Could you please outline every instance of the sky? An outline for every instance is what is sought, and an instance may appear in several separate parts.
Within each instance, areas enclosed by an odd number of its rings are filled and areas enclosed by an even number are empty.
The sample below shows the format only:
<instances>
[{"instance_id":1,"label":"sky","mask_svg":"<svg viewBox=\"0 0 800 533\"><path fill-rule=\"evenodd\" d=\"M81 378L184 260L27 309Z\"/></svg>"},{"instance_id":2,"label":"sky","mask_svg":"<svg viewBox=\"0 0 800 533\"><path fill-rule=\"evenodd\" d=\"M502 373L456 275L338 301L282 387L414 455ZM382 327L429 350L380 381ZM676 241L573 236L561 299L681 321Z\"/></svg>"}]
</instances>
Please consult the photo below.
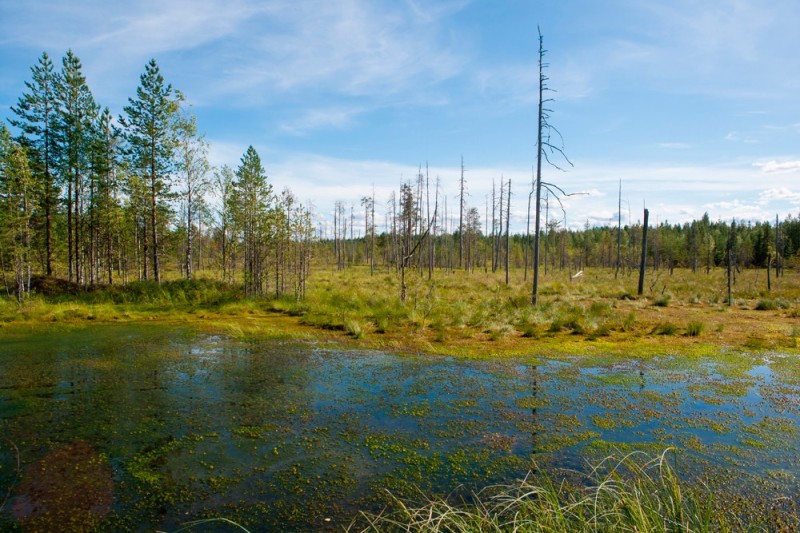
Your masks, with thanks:
<instances>
[{"instance_id":1,"label":"sky","mask_svg":"<svg viewBox=\"0 0 800 533\"><path fill-rule=\"evenodd\" d=\"M536 153L538 26L545 41L551 124L560 131L569 162L555 159L561 170L545 165L542 179L570 193L553 212L569 226L616 224L619 186L622 182L622 224L641 220L645 206L653 223L690 221L708 213L712 220L768 220L800 212L800 4L795 0L265 0L0 0L0 119L7 119L30 78L30 69L45 50L57 64L69 48L80 58L94 98L118 116L135 91L146 62L155 57L167 81L183 92L211 146L211 164L236 167L249 144L256 147L275 190L287 188L317 212L321 221L329 220L336 199L359 210L360 198L376 193L376 220L381 225L390 194L427 166L431 182L440 181L450 218L456 211L462 156L469 204L483 213L494 182L512 180L512 230L523 231Z\"/></svg>"}]
</instances>

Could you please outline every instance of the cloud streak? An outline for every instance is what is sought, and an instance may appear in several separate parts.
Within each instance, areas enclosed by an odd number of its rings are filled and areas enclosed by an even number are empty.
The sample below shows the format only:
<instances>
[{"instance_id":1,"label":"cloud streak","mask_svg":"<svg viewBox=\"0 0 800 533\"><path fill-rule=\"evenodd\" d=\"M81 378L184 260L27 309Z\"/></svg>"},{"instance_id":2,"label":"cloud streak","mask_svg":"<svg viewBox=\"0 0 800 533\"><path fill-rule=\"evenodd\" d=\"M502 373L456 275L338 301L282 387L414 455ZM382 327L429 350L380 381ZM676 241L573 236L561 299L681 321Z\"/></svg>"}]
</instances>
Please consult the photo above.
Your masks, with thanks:
<instances>
[{"instance_id":1,"label":"cloud streak","mask_svg":"<svg viewBox=\"0 0 800 533\"><path fill-rule=\"evenodd\" d=\"M762 173L769 174L775 173L792 172L800 170L800 161L790 161L780 162L774 160L762 163L756 163L756 166L760 167Z\"/></svg>"}]
</instances>

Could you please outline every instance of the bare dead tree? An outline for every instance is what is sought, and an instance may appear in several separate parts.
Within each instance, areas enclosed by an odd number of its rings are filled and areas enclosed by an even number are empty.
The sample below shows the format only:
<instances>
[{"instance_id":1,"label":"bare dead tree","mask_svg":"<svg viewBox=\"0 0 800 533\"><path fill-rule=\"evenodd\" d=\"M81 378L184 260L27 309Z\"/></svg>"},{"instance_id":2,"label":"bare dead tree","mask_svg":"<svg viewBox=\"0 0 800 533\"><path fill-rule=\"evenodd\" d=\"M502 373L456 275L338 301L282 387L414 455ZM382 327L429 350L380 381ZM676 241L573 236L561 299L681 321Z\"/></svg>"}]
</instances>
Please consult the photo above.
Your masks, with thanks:
<instances>
[{"instance_id":1,"label":"bare dead tree","mask_svg":"<svg viewBox=\"0 0 800 533\"><path fill-rule=\"evenodd\" d=\"M507 202L506 210L505 233L505 281L507 287L509 284L509 272L510 250L510 210L511 188L511 180L509 179L508 181L506 202Z\"/></svg>"},{"instance_id":2,"label":"bare dead tree","mask_svg":"<svg viewBox=\"0 0 800 533\"><path fill-rule=\"evenodd\" d=\"M644 217L642 237L641 259L640 264L638 289L637 294L642 296L643 292L644 280L646 264L647 250L647 237L649 222L649 210L644 208Z\"/></svg>"},{"instance_id":3,"label":"bare dead tree","mask_svg":"<svg viewBox=\"0 0 800 533\"><path fill-rule=\"evenodd\" d=\"M549 102L555 101L551 98L545 99L544 95L545 91L553 91L547 87L548 77L544 74L544 70L548 65L544 62L545 50L543 44L543 37L541 31L537 27L539 39L539 89L538 112L537 147L537 158L534 241L532 305L537 305L538 297L539 275L541 206L541 192L543 187L552 194L560 204L559 192L562 196L571 196L561 188L551 183L542 182L542 160L546 161L549 165L559 170L564 171L550 159L552 155L559 155L572 167L571 162L565 154L563 146L563 138L560 133L549 121L551 110L544 106ZM553 139L554 134L558 138L558 142Z\"/></svg>"},{"instance_id":4,"label":"bare dead tree","mask_svg":"<svg viewBox=\"0 0 800 533\"><path fill-rule=\"evenodd\" d=\"M618 218L617 239L616 262L615 278L617 277L620 269L621 264L620 260L621 242L621 192L622 188L620 179L619 183L618 206Z\"/></svg>"},{"instance_id":5,"label":"bare dead tree","mask_svg":"<svg viewBox=\"0 0 800 533\"><path fill-rule=\"evenodd\" d=\"M464 228L463 221L465 205L465 181L464 172L465 174L463 155L461 156L461 170L459 186L460 191L459 192L459 268L463 268L463 240Z\"/></svg>"}]
</instances>

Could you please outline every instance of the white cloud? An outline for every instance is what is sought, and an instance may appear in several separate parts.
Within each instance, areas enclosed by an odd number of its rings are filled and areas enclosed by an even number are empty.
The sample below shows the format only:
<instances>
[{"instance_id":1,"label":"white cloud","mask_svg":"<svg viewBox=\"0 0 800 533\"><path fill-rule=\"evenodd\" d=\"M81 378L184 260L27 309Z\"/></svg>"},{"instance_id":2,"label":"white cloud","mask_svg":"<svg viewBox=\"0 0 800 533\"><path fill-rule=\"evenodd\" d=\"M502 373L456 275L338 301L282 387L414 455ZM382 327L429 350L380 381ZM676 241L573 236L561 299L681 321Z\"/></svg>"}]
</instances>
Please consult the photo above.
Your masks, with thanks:
<instances>
[{"instance_id":1,"label":"white cloud","mask_svg":"<svg viewBox=\"0 0 800 533\"><path fill-rule=\"evenodd\" d=\"M759 194L759 203L763 205L773 201L779 201L788 202L794 205L800 205L800 193L794 192L787 187L776 187L774 188L766 189Z\"/></svg>"},{"instance_id":2,"label":"white cloud","mask_svg":"<svg viewBox=\"0 0 800 533\"><path fill-rule=\"evenodd\" d=\"M312 130L325 129L342 129L352 124L355 117L363 113L365 109L350 107L332 107L323 109L308 109L303 111L302 115L280 125L279 129L284 132L293 135L301 136Z\"/></svg>"},{"instance_id":3,"label":"white cloud","mask_svg":"<svg viewBox=\"0 0 800 533\"><path fill-rule=\"evenodd\" d=\"M747 144L756 144L760 141L754 138L735 131L731 131L725 136L725 140L735 142L741 142Z\"/></svg>"},{"instance_id":4,"label":"white cloud","mask_svg":"<svg viewBox=\"0 0 800 533\"><path fill-rule=\"evenodd\" d=\"M155 56L162 66L174 61L203 82L197 84L198 100L226 98L226 103L247 105L257 97L268 100L270 93L305 89L333 95L367 96L384 100L411 87L418 91L460 73L464 63L451 41L451 31L443 30L443 21L464 6L464 2L435 2L424 5L364 0L269 0L152 0L125 3L94 0L67 2L45 0L16 4L13 25L0 21L0 33L5 43L52 51L54 57L71 47L101 81L126 68L125 76L140 71L147 60ZM203 47L214 47L204 54Z\"/></svg>"},{"instance_id":5,"label":"white cloud","mask_svg":"<svg viewBox=\"0 0 800 533\"><path fill-rule=\"evenodd\" d=\"M238 41L252 60L245 63L236 61L225 70L227 88L233 91L260 86L289 92L300 88L314 88L328 92L354 96L393 95L415 84L423 87L448 78L460 72L462 61L450 45L440 26L440 17L448 16L449 12L428 11L425 17L403 4L378 4L364 0L343 0L339 2L315 1L301 2L282 0L271 3L273 10L257 18L260 26L269 29L244 41Z\"/></svg>"},{"instance_id":6,"label":"white cloud","mask_svg":"<svg viewBox=\"0 0 800 533\"><path fill-rule=\"evenodd\" d=\"M762 163L756 163L755 165L760 168L762 172L768 174L772 173L791 172L800 170L800 161L790 161L780 162L774 160Z\"/></svg>"}]
</instances>

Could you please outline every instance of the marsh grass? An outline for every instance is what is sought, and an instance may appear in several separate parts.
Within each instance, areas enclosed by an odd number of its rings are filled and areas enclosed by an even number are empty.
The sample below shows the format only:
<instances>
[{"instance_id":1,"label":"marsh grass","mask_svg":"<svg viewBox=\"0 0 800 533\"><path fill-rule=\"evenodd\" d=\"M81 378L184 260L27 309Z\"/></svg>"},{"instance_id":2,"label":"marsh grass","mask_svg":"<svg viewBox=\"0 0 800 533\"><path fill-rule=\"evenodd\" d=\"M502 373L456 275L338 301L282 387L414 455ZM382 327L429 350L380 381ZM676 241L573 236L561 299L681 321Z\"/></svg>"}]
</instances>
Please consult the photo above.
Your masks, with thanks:
<instances>
[{"instance_id":1,"label":"marsh grass","mask_svg":"<svg viewBox=\"0 0 800 533\"><path fill-rule=\"evenodd\" d=\"M400 303L400 280L394 271L380 270L371 275L368 268L354 266L343 271L316 269L308 281L306 298L299 302L293 295L246 299L239 288L209 279L175 280L162 283L144 282L87 290L50 277L39 281L36 295L21 303L0 295L0 327L7 323L62 322L68 324L140 320L179 321L257 319L243 329L268 325L269 316L297 317L295 323L278 319L282 327L294 327L305 334L315 328L320 336L343 334L368 346L419 349L436 341L436 351L455 354L486 354L486 342L492 343L491 353L521 353L539 349L549 353L584 353L582 342L593 341L595 349L626 353L641 346L642 338L660 336L658 349L665 351L704 349L692 339L694 330L688 325L684 336L663 324L704 323L702 329L715 332L713 343L747 351L768 346L796 349L796 343L788 343L784 332L760 327L765 321L784 321L790 328L800 316L800 274L789 270L767 292L757 271L741 271L735 288L736 306L730 307L720 299L727 285L722 269L707 273L676 269L673 275L660 272L657 284L647 283L644 297L635 296L636 276L624 274L615 279L613 270L592 269L578 280L570 280L567 271L552 270L540 280L540 303L535 307L530 306L531 279L524 280L522 270L512 270L508 287L502 273L437 270L429 280L426 272L411 271L407 276L408 300ZM754 336L763 338L764 343L752 342Z\"/></svg>"},{"instance_id":2,"label":"marsh grass","mask_svg":"<svg viewBox=\"0 0 800 533\"><path fill-rule=\"evenodd\" d=\"M658 307L667 307L669 304L671 300L671 295L659 295L654 299L653 304Z\"/></svg>"},{"instance_id":3,"label":"marsh grass","mask_svg":"<svg viewBox=\"0 0 800 533\"><path fill-rule=\"evenodd\" d=\"M653 334L658 335L670 336L676 334L679 328L674 324L670 322L661 322L656 324L652 331Z\"/></svg>"},{"instance_id":4,"label":"marsh grass","mask_svg":"<svg viewBox=\"0 0 800 533\"><path fill-rule=\"evenodd\" d=\"M609 456L576 481L557 481L547 475L533 474L514 484L489 487L477 493L468 501L453 502L446 498L434 498L418 503L394 499L388 508L378 514L364 513L349 526L348 531L372 532L413 531L446 532L599 532L631 531L642 532L682 532L731 531L739 529L743 519L724 501L702 486L692 486L682 483L666 459L667 451L653 459L638 451L620 458ZM748 530L797 530L797 515L772 509L769 513L746 517ZM774 529L775 524L785 525L786 529Z\"/></svg>"},{"instance_id":5,"label":"marsh grass","mask_svg":"<svg viewBox=\"0 0 800 533\"><path fill-rule=\"evenodd\" d=\"M754 310L765 311L781 309L786 309L790 307L788 303L782 300L778 299L760 299L757 303Z\"/></svg>"},{"instance_id":6,"label":"marsh grass","mask_svg":"<svg viewBox=\"0 0 800 533\"><path fill-rule=\"evenodd\" d=\"M704 328L704 323L697 321L689 321L686 327L686 335L691 337L695 337L699 336L702 332Z\"/></svg>"}]
</instances>

